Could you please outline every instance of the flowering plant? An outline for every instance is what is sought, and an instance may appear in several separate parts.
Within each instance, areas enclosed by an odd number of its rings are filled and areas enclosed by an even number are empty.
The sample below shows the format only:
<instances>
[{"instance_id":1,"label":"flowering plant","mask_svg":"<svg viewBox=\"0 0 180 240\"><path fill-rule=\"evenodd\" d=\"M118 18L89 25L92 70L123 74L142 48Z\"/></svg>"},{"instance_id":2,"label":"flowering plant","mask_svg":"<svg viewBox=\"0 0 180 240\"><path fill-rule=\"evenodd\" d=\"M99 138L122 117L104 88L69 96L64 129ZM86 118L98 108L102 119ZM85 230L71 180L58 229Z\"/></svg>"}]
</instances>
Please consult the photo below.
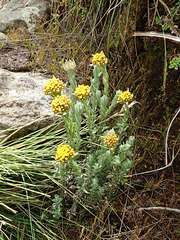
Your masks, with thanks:
<instances>
[{"instance_id":1,"label":"flowering plant","mask_svg":"<svg viewBox=\"0 0 180 240\"><path fill-rule=\"evenodd\" d=\"M61 144L63 145L59 145L57 149L56 158L55 157L56 161L61 162L62 162L69 159L70 158L74 158L74 150L68 145L67 145Z\"/></svg>"},{"instance_id":2,"label":"flowering plant","mask_svg":"<svg viewBox=\"0 0 180 240\"><path fill-rule=\"evenodd\" d=\"M67 96L61 95L57 95L54 99L51 104L53 109L54 114L55 113L58 113L59 111L63 113L63 112L67 112L69 108L71 102L69 98Z\"/></svg>"},{"instance_id":3,"label":"flowering plant","mask_svg":"<svg viewBox=\"0 0 180 240\"><path fill-rule=\"evenodd\" d=\"M67 72L70 84L70 98L60 93L59 89L62 89L64 85L60 82L55 84L52 82L52 87L47 84L45 86L45 93L49 92L54 98L52 102L53 110L55 114L60 114L64 122L66 131L66 142L59 145L55 156L56 164L56 174L62 183L68 186L71 182L71 190L78 196L84 198L89 202L100 202L105 194L108 197L110 193L116 189L118 185L124 183L126 175L131 168L132 164L132 148L134 141L134 137L127 137L127 131L128 127L130 102L134 96L128 90L123 92L118 90L112 100L108 95L109 84L108 80L109 76L106 69L107 59L104 53L100 52L93 55L92 63L93 71L93 76L90 80L91 86L82 84L76 87L75 74L76 63L73 61L67 61L63 66L64 70ZM114 127L110 129L108 120L114 118ZM100 82L102 78L104 87L102 91L100 89ZM113 113L115 106L121 111ZM55 94L57 88L58 95Z\"/></svg>"},{"instance_id":4,"label":"flowering plant","mask_svg":"<svg viewBox=\"0 0 180 240\"><path fill-rule=\"evenodd\" d=\"M44 86L44 93L47 95L54 95L54 96L58 94L61 94L61 90L64 89L65 85L63 82L58 79L54 77L53 78L48 80L46 84Z\"/></svg>"},{"instance_id":5,"label":"flowering plant","mask_svg":"<svg viewBox=\"0 0 180 240\"><path fill-rule=\"evenodd\" d=\"M85 97L90 95L90 88L87 84L86 87L83 83L82 85L79 85L76 89L74 93L77 97L78 95L79 100L83 101L84 99L85 101Z\"/></svg>"}]
</instances>

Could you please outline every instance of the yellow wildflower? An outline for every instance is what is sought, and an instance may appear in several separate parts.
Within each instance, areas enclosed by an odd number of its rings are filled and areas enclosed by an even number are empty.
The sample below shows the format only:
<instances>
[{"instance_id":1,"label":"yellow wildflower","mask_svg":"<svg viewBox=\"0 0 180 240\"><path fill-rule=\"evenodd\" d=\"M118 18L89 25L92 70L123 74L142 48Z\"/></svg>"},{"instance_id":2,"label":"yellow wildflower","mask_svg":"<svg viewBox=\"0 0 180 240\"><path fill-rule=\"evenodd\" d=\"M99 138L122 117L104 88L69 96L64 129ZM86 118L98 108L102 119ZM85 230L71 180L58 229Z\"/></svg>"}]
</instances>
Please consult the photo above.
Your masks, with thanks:
<instances>
[{"instance_id":1,"label":"yellow wildflower","mask_svg":"<svg viewBox=\"0 0 180 240\"><path fill-rule=\"evenodd\" d=\"M62 81L54 77L53 78L48 80L46 84L44 84L44 92L46 95L50 94L54 92L60 92L63 88L64 90L65 85Z\"/></svg>"},{"instance_id":2,"label":"yellow wildflower","mask_svg":"<svg viewBox=\"0 0 180 240\"><path fill-rule=\"evenodd\" d=\"M76 64L74 60L73 61L69 60L70 61L66 61L62 66L66 72L67 71L70 70L74 70L76 66Z\"/></svg>"},{"instance_id":3,"label":"yellow wildflower","mask_svg":"<svg viewBox=\"0 0 180 240\"><path fill-rule=\"evenodd\" d=\"M61 95L57 95L54 99L51 104L53 108L53 112L56 113L60 111L63 112L67 112L69 108L69 106L71 102L71 101L67 96Z\"/></svg>"},{"instance_id":4,"label":"yellow wildflower","mask_svg":"<svg viewBox=\"0 0 180 240\"><path fill-rule=\"evenodd\" d=\"M107 64L107 58L106 58L104 53L103 52L102 50L100 53L95 53L97 54L93 55L92 63L93 65L97 65L98 66Z\"/></svg>"},{"instance_id":5,"label":"yellow wildflower","mask_svg":"<svg viewBox=\"0 0 180 240\"><path fill-rule=\"evenodd\" d=\"M109 133L111 134L107 134L104 138L104 142L109 148L113 148L116 143L118 140L118 138L116 134L114 133Z\"/></svg>"},{"instance_id":6,"label":"yellow wildflower","mask_svg":"<svg viewBox=\"0 0 180 240\"><path fill-rule=\"evenodd\" d=\"M68 145L61 144L63 145L59 145L57 148L56 157L55 155L55 160L59 162L62 162L69 159L70 158L74 158L74 149L72 148Z\"/></svg>"},{"instance_id":7,"label":"yellow wildflower","mask_svg":"<svg viewBox=\"0 0 180 240\"><path fill-rule=\"evenodd\" d=\"M133 94L132 94L128 91L123 91L125 92L120 92L120 94L118 100L120 102L122 102L130 100L133 98Z\"/></svg>"},{"instance_id":8,"label":"yellow wildflower","mask_svg":"<svg viewBox=\"0 0 180 240\"><path fill-rule=\"evenodd\" d=\"M79 100L83 101L85 98L85 97L90 95L90 87L87 85L81 84L83 85L79 85L76 89L75 92L74 92L77 97L78 95Z\"/></svg>"}]
</instances>

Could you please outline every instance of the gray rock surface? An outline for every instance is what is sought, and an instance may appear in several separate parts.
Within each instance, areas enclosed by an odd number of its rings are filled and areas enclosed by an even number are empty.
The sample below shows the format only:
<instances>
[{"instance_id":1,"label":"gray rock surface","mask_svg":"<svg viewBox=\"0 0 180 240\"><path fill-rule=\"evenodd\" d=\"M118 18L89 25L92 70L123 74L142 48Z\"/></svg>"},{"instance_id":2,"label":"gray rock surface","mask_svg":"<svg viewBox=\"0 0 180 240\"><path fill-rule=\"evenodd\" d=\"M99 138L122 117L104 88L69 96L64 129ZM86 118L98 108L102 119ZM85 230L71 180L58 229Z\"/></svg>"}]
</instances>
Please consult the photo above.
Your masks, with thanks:
<instances>
[{"instance_id":1,"label":"gray rock surface","mask_svg":"<svg viewBox=\"0 0 180 240\"><path fill-rule=\"evenodd\" d=\"M7 4L10 0L1 0L0 3L0 10Z\"/></svg>"},{"instance_id":2,"label":"gray rock surface","mask_svg":"<svg viewBox=\"0 0 180 240\"><path fill-rule=\"evenodd\" d=\"M14 73L0 68L0 130L0 134L2 133L4 134L3 130L8 128L12 128L16 129L20 126L28 125L28 131L30 131L42 127L46 126L56 118L59 117L53 113L51 105L52 97L43 94L44 84L49 79L39 74L25 73ZM26 127L23 131L21 135L26 135Z\"/></svg>"},{"instance_id":3,"label":"gray rock surface","mask_svg":"<svg viewBox=\"0 0 180 240\"><path fill-rule=\"evenodd\" d=\"M44 19L46 19L50 12L52 1L53 0L10 0L4 5L0 11L0 31L3 32L8 29L13 27L15 28L24 27L28 29L30 33L34 32L36 28L36 23L38 19L38 23L39 22Z\"/></svg>"},{"instance_id":4,"label":"gray rock surface","mask_svg":"<svg viewBox=\"0 0 180 240\"><path fill-rule=\"evenodd\" d=\"M0 50L0 68L6 69L12 71L25 71L29 69L29 65L28 67L30 57L31 55L30 51L26 48L9 44L4 44Z\"/></svg>"}]
</instances>

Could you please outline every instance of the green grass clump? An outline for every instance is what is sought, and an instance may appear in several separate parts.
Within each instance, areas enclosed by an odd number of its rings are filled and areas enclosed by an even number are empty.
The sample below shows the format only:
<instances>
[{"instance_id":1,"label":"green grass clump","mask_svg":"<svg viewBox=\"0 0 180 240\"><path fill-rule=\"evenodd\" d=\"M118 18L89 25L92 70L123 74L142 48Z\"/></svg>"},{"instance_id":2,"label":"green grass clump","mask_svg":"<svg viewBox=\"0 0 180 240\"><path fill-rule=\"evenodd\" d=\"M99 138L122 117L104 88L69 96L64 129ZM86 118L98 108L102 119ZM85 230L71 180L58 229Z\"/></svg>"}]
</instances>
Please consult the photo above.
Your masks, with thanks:
<instances>
[{"instance_id":1,"label":"green grass clump","mask_svg":"<svg viewBox=\"0 0 180 240\"><path fill-rule=\"evenodd\" d=\"M2 239L63 239L57 229L56 231L56 222L51 219L52 210L51 207L51 199L57 190L55 184L52 180L53 175L52 156L55 152L55 144L61 142L64 136L64 130L60 122L55 122L47 127L39 130L21 138L7 142L3 140L3 144L0 145L0 185L0 223L1 235Z\"/></svg>"}]
</instances>

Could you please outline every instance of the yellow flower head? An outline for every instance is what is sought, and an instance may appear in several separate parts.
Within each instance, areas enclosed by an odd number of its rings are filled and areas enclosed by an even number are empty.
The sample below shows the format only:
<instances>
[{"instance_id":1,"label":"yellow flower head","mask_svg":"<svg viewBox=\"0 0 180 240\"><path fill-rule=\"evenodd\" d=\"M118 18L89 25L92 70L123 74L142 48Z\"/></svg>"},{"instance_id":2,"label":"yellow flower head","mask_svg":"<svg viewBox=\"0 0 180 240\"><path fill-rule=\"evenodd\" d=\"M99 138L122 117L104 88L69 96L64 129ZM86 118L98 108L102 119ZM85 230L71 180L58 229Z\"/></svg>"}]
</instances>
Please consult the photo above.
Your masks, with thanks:
<instances>
[{"instance_id":1,"label":"yellow flower head","mask_svg":"<svg viewBox=\"0 0 180 240\"><path fill-rule=\"evenodd\" d=\"M60 92L63 88L64 90L65 85L62 81L54 77L53 78L48 80L46 84L44 84L44 92L47 96L48 95L54 92Z\"/></svg>"},{"instance_id":2,"label":"yellow flower head","mask_svg":"<svg viewBox=\"0 0 180 240\"><path fill-rule=\"evenodd\" d=\"M60 111L63 113L68 111L70 103L71 103L71 101L67 96L61 95L57 95L54 99L51 104L53 109L53 112L56 113Z\"/></svg>"},{"instance_id":3,"label":"yellow flower head","mask_svg":"<svg viewBox=\"0 0 180 240\"><path fill-rule=\"evenodd\" d=\"M128 101L132 99L133 98L133 94L132 94L128 91L123 91L125 92L120 92L120 94L118 100L120 102Z\"/></svg>"},{"instance_id":4,"label":"yellow flower head","mask_svg":"<svg viewBox=\"0 0 180 240\"><path fill-rule=\"evenodd\" d=\"M107 134L104 138L104 142L109 148L113 148L116 143L118 140L118 138L116 134L114 133L109 133L111 134Z\"/></svg>"},{"instance_id":5,"label":"yellow flower head","mask_svg":"<svg viewBox=\"0 0 180 240\"><path fill-rule=\"evenodd\" d=\"M97 65L98 66L107 64L107 58L106 58L104 53L103 52L102 50L100 53L95 53L97 54L93 55L92 63L93 65Z\"/></svg>"},{"instance_id":6,"label":"yellow flower head","mask_svg":"<svg viewBox=\"0 0 180 240\"><path fill-rule=\"evenodd\" d=\"M74 149L72 148L68 145L61 144L63 145L59 145L57 148L56 157L55 155L55 160L59 162L62 162L69 159L70 158L74 158Z\"/></svg>"},{"instance_id":7,"label":"yellow flower head","mask_svg":"<svg viewBox=\"0 0 180 240\"><path fill-rule=\"evenodd\" d=\"M85 98L85 97L90 95L90 87L87 85L81 84L83 85L79 85L76 89L75 92L74 92L77 97L78 95L79 100L83 101Z\"/></svg>"},{"instance_id":8,"label":"yellow flower head","mask_svg":"<svg viewBox=\"0 0 180 240\"><path fill-rule=\"evenodd\" d=\"M67 71L70 70L74 70L76 66L76 64L74 60L73 61L69 60L70 61L66 61L62 66L66 72Z\"/></svg>"}]
</instances>

